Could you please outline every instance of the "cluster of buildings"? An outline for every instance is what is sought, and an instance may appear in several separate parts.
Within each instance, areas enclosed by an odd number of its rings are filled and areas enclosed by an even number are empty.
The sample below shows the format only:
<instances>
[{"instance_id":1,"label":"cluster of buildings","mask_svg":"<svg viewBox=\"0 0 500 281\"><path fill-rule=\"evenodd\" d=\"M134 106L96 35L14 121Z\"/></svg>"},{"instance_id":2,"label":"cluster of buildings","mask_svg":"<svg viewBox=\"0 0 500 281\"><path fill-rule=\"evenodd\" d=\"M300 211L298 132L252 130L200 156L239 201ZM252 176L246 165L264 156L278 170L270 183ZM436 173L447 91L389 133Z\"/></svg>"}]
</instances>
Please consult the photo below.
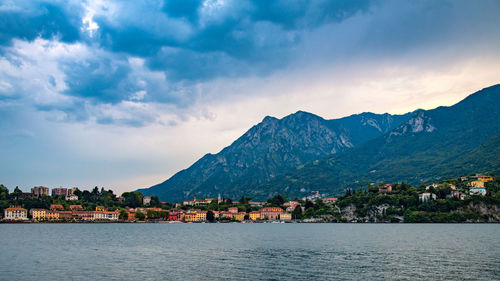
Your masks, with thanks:
<instances>
[{"instance_id":1,"label":"cluster of buildings","mask_svg":"<svg viewBox=\"0 0 500 281\"><path fill-rule=\"evenodd\" d=\"M462 176L458 178L460 182L467 182L468 188L468 192L463 188L459 188L454 184L449 183L447 184L450 190L450 194L446 197L451 198L457 198L460 200L465 200L468 195L478 195L485 196L487 193L485 186L485 182L493 181L494 178L491 176L487 176L479 174L474 175L476 176ZM438 188L441 184L434 183L426 186L426 192L419 194L419 201L424 202L437 199L437 195L430 192L431 187ZM387 194L392 193L392 184L383 184L378 187L378 194Z\"/></svg>"},{"instance_id":2,"label":"cluster of buildings","mask_svg":"<svg viewBox=\"0 0 500 281\"><path fill-rule=\"evenodd\" d=\"M207 215L209 211L213 213L214 219L219 220L228 220L241 221L248 220L255 221L260 220L283 221L288 221L292 219L292 214L284 210L280 207L262 207L259 211L245 212L239 211L237 207L230 207L227 211L210 211L195 209L186 210L176 209L172 209L168 210L168 217L166 220L174 222L203 222L208 221ZM146 214L150 211L166 211L159 208L136 208L127 210L129 222L137 220L135 213L140 212ZM300 205L297 202L296 206Z\"/></svg>"},{"instance_id":3,"label":"cluster of buildings","mask_svg":"<svg viewBox=\"0 0 500 281\"><path fill-rule=\"evenodd\" d=\"M29 213L32 221L67 221L71 220L88 221L118 221L119 210L109 211L105 208L101 206L96 207L96 211L85 211L81 205L70 205L68 210L64 210L64 206L60 205L52 204L49 209L45 209L33 208L29 210ZM4 210L4 220L20 221L29 220L28 216L28 210L19 206L11 206Z\"/></svg>"},{"instance_id":4,"label":"cluster of buildings","mask_svg":"<svg viewBox=\"0 0 500 281\"><path fill-rule=\"evenodd\" d=\"M65 188L59 187L61 188L53 188L51 194L53 196L64 196L66 201L78 201L78 196L74 194L77 189L78 188ZM36 186L31 189L31 193L24 193L22 194L26 197L37 197L37 198L45 196L50 196L48 187L40 186Z\"/></svg>"}]
</instances>

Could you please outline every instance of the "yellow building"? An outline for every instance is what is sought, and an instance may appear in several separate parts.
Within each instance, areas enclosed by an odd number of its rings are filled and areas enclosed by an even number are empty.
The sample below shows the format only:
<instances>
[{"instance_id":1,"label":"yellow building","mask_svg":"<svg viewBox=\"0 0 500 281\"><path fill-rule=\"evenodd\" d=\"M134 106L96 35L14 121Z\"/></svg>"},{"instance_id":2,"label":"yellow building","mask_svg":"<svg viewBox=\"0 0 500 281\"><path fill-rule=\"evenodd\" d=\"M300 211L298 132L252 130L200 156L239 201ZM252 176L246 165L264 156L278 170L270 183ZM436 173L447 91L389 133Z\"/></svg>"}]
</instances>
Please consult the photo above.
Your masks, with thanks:
<instances>
[{"instance_id":1,"label":"yellow building","mask_svg":"<svg viewBox=\"0 0 500 281\"><path fill-rule=\"evenodd\" d=\"M101 212L108 211L106 210L108 209L103 206L96 206L95 212L96 211Z\"/></svg>"},{"instance_id":2,"label":"yellow building","mask_svg":"<svg viewBox=\"0 0 500 281\"><path fill-rule=\"evenodd\" d=\"M292 219L292 217L291 213L289 213L285 212L285 213L280 214L280 220L284 221L288 221Z\"/></svg>"},{"instance_id":3,"label":"yellow building","mask_svg":"<svg viewBox=\"0 0 500 281\"><path fill-rule=\"evenodd\" d=\"M246 214L245 212L241 212L234 215L235 219L235 220L239 221L243 221Z\"/></svg>"},{"instance_id":4,"label":"yellow building","mask_svg":"<svg viewBox=\"0 0 500 281\"><path fill-rule=\"evenodd\" d=\"M184 218L185 220L185 222L195 222L197 217L197 214L193 212L194 213L186 213Z\"/></svg>"},{"instance_id":5,"label":"yellow building","mask_svg":"<svg viewBox=\"0 0 500 281\"><path fill-rule=\"evenodd\" d=\"M46 214L47 210L43 209L31 209L30 211L32 218L34 221L38 221L45 220L46 218Z\"/></svg>"},{"instance_id":6,"label":"yellow building","mask_svg":"<svg viewBox=\"0 0 500 281\"><path fill-rule=\"evenodd\" d=\"M249 215L250 220L254 220L253 221L260 219L260 212L256 211L252 211L254 212L250 212Z\"/></svg>"},{"instance_id":7,"label":"yellow building","mask_svg":"<svg viewBox=\"0 0 500 281\"><path fill-rule=\"evenodd\" d=\"M478 176L477 179L478 181L487 182L492 181L493 179L493 177L491 176Z\"/></svg>"},{"instance_id":8,"label":"yellow building","mask_svg":"<svg viewBox=\"0 0 500 281\"><path fill-rule=\"evenodd\" d=\"M194 214L196 214L196 221L206 221L207 212L205 211L198 211Z\"/></svg>"},{"instance_id":9,"label":"yellow building","mask_svg":"<svg viewBox=\"0 0 500 281\"><path fill-rule=\"evenodd\" d=\"M49 220L59 220L59 212L57 211L46 211L46 219Z\"/></svg>"},{"instance_id":10,"label":"yellow building","mask_svg":"<svg viewBox=\"0 0 500 281\"><path fill-rule=\"evenodd\" d=\"M475 181L470 182L470 186L473 187L484 187L484 182L479 180Z\"/></svg>"}]
</instances>

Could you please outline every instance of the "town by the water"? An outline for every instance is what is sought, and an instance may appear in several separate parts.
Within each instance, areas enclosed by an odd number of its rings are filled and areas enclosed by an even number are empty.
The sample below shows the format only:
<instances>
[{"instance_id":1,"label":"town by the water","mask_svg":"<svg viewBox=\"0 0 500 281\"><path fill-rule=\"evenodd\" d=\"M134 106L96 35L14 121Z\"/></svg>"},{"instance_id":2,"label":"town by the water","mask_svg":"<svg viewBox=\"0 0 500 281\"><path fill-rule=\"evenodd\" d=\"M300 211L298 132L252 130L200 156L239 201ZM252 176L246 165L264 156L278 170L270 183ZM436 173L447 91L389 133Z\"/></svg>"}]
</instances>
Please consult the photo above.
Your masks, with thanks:
<instances>
[{"instance_id":1,"label":"town by the water","mask_svg":"<svg viewBox=\"0 0 500 281\"><path fill-rule=\"evenodd\" d=\"M144 196L139 192L126 192L119 196L115 195L112 190L94 188L90 191L82 191L77 188L54 188L50 191L48 187L34 186L28 194L16 187L11 193L5 186L0 185L0 199L1 223L52 222L142 222L175 223L238 222L246 223L265 222L281 223L290 222L418 222L500 222L500 178L493 175L473 174L473 175L448 178L444 180L415 187L405 183L370 185L359 190L348 189L344 195L338 198L326 196L318 191L311 191L308 196L289 200L283 195L276 195L264 202L254 201L249 197L241 197L238 201L221 197L197 199L195 195L192 200L172 203L162 202L155 196Z\"/></svg>"}]
</instances>

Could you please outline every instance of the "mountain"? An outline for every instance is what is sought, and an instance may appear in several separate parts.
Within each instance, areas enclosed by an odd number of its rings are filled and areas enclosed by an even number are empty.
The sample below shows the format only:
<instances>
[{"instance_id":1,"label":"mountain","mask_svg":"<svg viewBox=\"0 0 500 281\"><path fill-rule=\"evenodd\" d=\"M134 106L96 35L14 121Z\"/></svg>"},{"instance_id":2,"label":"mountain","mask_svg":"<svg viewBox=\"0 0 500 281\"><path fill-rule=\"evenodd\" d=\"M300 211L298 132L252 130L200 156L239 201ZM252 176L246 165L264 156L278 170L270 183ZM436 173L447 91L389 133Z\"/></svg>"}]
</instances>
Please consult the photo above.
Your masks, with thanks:
<instances>
[{"instance_id":1,"label":"mountain","mask_svg":"<svg viewBox=\"0 0 500 281\"><path fill-rule=\"evenodd\" d=\"M268 193L285 191L290 196L299 196L312 190L338 195L343 193L345 188L354 188L371 183L404 181L414 184L420 184L450 176L480 172L500 173L500 117L499 103L500 95L500 85L495 85L475 93L451 107L441 107L431 110L416 110L407 121L386 134L366 142L350 150L302 167L290 170L257 189L253 196L263 196Z\"/></svg>"},{"instance_id":2,"label":"mountain","mask_svg":"<svg viewBox=\"0 0 500 281\"><path fill-rule=\"evenodd\" d=\"M347 187L354 188L370 183L403 181L418 184L448 176L476 172L500 172L500 130L499 109L500 85L496 85L474 93L455 105L428 110L419 110L402 115L364 113L333 120L326 120L313 114L301 111L280 119L267 117L230 145L217 154L207 154L187 169L179 172L164 182L147 189L138 190L147 195L158 195L163 201L179 201L196 195L200 197L214 197L218 194L235 199L247 194L255 199L264 199L274 194L284 193L289 197L309 195L313 189L332 195L342 194Z\"/></svg>"},{"instance_id":3,"label":"mountain","mask_svg":"<svg viewBox=\"0 0 500 281\"><path fill-rule=\"evenodd\" d=\"M163 201L179 201L196 195L200 197L214 197L220 194L226 197L237 198L244 195L257 186L262 185L292 168L325 158L331 155L348 150L358 145L390 131L407 120L411 114L399 115L364 113L334 120L327 120L310 113L300 111L280 119L267 116L262 122L254 126L232 144L217 154L207 154L187 169L179 172L164 182L147 189L138 190L146 195L158 195Z\"/></svg>"}]
</instances>

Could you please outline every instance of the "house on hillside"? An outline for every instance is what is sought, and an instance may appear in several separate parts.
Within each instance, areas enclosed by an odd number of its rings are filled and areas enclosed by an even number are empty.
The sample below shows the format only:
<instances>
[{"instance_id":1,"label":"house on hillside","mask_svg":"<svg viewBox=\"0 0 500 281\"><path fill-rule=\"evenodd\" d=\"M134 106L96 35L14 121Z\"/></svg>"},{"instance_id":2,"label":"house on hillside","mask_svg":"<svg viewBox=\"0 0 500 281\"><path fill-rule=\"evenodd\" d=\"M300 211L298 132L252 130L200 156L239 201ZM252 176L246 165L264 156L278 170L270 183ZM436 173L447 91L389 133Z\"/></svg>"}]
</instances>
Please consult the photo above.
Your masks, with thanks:
<instances>
[{"instance_id":1,"label":"house on hillside","mask_svg":"<svg viewBox=\"0 0 500 281\"><path fill-rule=\"evenodd\" d=\"M54 204L50 205L50 210L55 210L53 211L59 210L63 210L64 208L62 205L58 204Z\"/></svg>"},{"instance_id":2,"label":"house on hillside","mask_svg":"<svg viewBox=\"0 0 500 281\"><path fill-rule=\"evenodd\" d=\"M388 184L384 184L379 186L379 193L382 194L391 193L392 191L392 185Z\"/></svg>"},{"instance_id":3,"label":"house on hillside","mask_svg":"<svg viewBox=\"0 0 500 281\"><path fill-rule=\"evenodd\" d=\"M437 199L437 195L432 193L427 193L429 192L425 193L419 194L419 200L420 202L424 202L428 201L432 199L435 200Z\"/></svg>"},{"instance_id":4,"label":"house on hillside","mask_svg":"<svg viewBox=\"0 0 500 281\"><path fill-rule=\"evenodd\" d=\"M486 188L482 187L475 187L470 189L470 194L473 195L478 195L485 196L487 193Z\"/></svg>"},{"instance_id":5,"label":"house on hillside","mask_svg":"<svg viewBox=\"0 0 500 281\"><path fill-rule=\"evenodd\" d=\"M80 205L70 205L69 207L71 211L82 211L84 210L82 206Z\"/></svg>"},{"instance_id":6,"label":"house on hillside","mask_svg":"<svg viewBox=\"0 0 500 281\"><path fill-rule=\"evenodd\" d=\"M478 175L477 178L478 181L486 182L493 181L493 177L491 176Z\"/></svg>"},{"instance_id":7,"label":"house on hillside","mask_svg":"<svg viewBox=\"0 0 500 281\"><path fill-rule=\"evenodd\" d=\"M484 188L484 182L479 180L474 181L470 182L470 186L476 188Z\"/></svg>"}]
</instances>

